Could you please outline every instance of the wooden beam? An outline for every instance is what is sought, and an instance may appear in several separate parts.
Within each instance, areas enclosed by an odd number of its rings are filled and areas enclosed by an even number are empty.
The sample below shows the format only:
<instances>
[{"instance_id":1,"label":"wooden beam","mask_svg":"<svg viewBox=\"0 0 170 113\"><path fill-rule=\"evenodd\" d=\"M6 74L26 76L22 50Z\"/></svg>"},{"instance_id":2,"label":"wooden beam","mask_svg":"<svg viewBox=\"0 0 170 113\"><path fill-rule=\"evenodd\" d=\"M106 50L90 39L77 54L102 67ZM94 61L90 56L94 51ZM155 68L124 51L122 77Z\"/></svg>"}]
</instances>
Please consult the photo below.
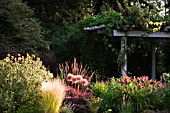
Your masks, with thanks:
<instances>
[{"instance_id":1,"label":"wooden beam","mask_svg":"<svg viewBox=\"0 0 170 113\"><path fill-rule=\"evenodd\" d=\"M170 26L166 26L163 31L167 32L170 31Z\"/></svg>"},{"instance_id":2,"label":"wooden beam","mask_svg":"<svg viewBox=\"0 0 170 113\"><path fill-rule=\"evenodd\" d=\"M169 38L170 39L170 32L155 32L155 33L148 34L148 36L146 36L146 37L148 37L148 38L151 37L151 38L160 38L161 39L161 38ZM144 37L145 37L145 36Z\"/></svg>"},{"instance_id":3,"label":"wooden beam","mask_svg":"<svg viewBox=\"0 0 170 113\"><path fill-rule=\"evenodd\" d=\"M103 25L89 27L84 28L84 30L88 31L99 30L107 27L105 26L107 25L101 24Z\"/></svg>"},{"instance_id":4,"label":"wooden beam","mask_svg":"<svg viewBox=\"0 0 170 113\"><path fill-rule=\"evenodd\" d=\"M128 37L140 37L146 34L145 32L141 31L136 31L132 30L134 31L128 31L127 34ZM123 37L126 36L125 32L117 31L118 30L113 30L113 36Z\"/></svg>"},{"instance_id":5,"label":"wooden beam","mask_svg":"<svg viewBox=\"0 0 170 113\"><path fill-rule=\"evenodd\" d=\"M121 37L121 52L122 52L124 56L123 55L125 62L125 63L121 65L121 72L122 76L127 75L127 51L126 53L127 45L127 37Z\"/></svg>"},{"instance_id":6,"label":"wooden beam","mask_svg":"<svg viewBox=\"0 0 170 113\"><path fill-rule=\"evenodd\" d=\"M153 38L170 38L170 32L161 32L149 33L149 34L145 32L136 30L131 30L133 31L128 31L127 36L130 37L138 37ZM117 36L121 37L125 36L125 32L121 32L116 30L113 30L113 36Z\"/></svg>"}]
</instances>

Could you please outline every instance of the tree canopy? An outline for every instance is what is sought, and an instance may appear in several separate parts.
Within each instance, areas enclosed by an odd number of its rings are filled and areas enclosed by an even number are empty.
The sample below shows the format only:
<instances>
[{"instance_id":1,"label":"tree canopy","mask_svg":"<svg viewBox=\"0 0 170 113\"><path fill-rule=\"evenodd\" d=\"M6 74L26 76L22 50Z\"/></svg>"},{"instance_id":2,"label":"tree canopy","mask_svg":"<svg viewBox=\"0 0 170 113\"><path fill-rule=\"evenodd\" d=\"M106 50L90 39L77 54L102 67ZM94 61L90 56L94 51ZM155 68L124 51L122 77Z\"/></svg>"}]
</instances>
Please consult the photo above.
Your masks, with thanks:
<instances>
[{"instance_id":1,"label":"tree canopy","mask_svg":"<svg viewBox=\"0 0 170 113\"><path fill-rule=\"evenodd\" d=\"M34 12L25 4L18 0L1 0L0 3L0 8L1 6L0 13L0 39L1 37L0 46L1 50L12 50L32 52L38 51L42 49L45 44L45 41L43 41L42 32L41 26L40 25L38 21L34 17Z\"/></svg>"}]
</instances>

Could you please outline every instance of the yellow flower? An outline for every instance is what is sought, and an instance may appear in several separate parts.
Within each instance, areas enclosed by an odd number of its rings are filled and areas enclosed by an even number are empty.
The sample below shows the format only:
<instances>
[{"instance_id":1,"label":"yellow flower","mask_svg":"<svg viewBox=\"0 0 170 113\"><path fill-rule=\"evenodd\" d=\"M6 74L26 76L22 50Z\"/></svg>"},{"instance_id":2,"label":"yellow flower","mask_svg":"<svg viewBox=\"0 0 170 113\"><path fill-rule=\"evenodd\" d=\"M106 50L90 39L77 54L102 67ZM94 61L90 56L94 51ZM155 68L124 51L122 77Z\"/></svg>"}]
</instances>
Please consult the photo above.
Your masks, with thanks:
<instances>
[{"instance_id":1,"label":"yellow flower","mask_svg":"<svg viewBox=\"0 0 170 113\"><path fill-rule=\"evenodd\" d=\"M159 31L159 28L153 28L153 32L155 32Z\"/></svg>"},{"instance_id":2,"label":"yellow flower","mask_svg":"<svg viewBox=\"0 0 170 113\"><path fill-rule=\"evenodd\" d=\"M151 21L149 21L149 24L152 25L154 23Z\"/></svg>"}]
</instances>

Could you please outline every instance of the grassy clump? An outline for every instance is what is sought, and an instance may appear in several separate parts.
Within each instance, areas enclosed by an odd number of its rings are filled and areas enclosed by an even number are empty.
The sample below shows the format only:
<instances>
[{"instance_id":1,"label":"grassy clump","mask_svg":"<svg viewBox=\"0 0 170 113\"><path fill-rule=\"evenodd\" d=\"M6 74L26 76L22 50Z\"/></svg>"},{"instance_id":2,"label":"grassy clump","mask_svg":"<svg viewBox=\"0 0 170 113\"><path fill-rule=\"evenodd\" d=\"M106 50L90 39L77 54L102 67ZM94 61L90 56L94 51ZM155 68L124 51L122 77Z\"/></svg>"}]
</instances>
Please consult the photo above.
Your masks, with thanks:
<instances>
[{"instance_id":1,"label":"grassy clump","mask_svg":"<svg viewBox=\"0 0 170 113\"><path fill-rule=\"evenodd\" d=\"M64 81L62 81L59 79L55 79L55 80L47 82L43 82L42 85L42 89L41 87L42 93L42 100L40 102L44 112L47 113L45 112L54 113L59 113L60 107L62 104L63 99L64 101L66 88L63 82Z\"/></svg>"}]
</instances>

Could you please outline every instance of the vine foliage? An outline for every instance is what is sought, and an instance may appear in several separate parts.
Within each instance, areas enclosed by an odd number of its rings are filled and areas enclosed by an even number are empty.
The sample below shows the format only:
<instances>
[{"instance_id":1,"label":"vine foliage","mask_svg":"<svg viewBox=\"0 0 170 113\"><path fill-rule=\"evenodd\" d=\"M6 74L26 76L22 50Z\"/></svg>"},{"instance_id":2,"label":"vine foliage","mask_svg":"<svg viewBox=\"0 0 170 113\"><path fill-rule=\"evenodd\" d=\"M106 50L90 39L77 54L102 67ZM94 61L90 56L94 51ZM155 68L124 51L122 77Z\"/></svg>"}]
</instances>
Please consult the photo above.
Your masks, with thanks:
<instances>
[{"instance_id":1,"label":"vine foliage","mask_svg":"<svg viewBox=\"0 0 170 113\"><path fill-rule=\"evenodd\" d=\"M117 0L116 0L120 12L113 10L105 11L103 12L99 15L92 16L84 20L81 20L78 24L83 28L101 25L106 25L105 29L106 31L106 35L112 36L112 30L116 30L126 32L126 35L129 30L139 30L144 31L147 33L151 33L159 31L162 25L166 23L166 22L170 20L167 16L165 17L158 16L157 13L158 13L156 9L150 10L149 6L145 7L142 7L140 3L138 2L135 3L130 5L127 0L123 0L123 5ZM130 47L127 47L126 50L118 52L108 40L107 38L104 38L105 42L104 42L111 50L113 52L117 53L118 56L117 63L120 66L126 62L124 58L124 54L128 52L132 52L133 47L130 44Z\"/></svg>"}]
</instances>

